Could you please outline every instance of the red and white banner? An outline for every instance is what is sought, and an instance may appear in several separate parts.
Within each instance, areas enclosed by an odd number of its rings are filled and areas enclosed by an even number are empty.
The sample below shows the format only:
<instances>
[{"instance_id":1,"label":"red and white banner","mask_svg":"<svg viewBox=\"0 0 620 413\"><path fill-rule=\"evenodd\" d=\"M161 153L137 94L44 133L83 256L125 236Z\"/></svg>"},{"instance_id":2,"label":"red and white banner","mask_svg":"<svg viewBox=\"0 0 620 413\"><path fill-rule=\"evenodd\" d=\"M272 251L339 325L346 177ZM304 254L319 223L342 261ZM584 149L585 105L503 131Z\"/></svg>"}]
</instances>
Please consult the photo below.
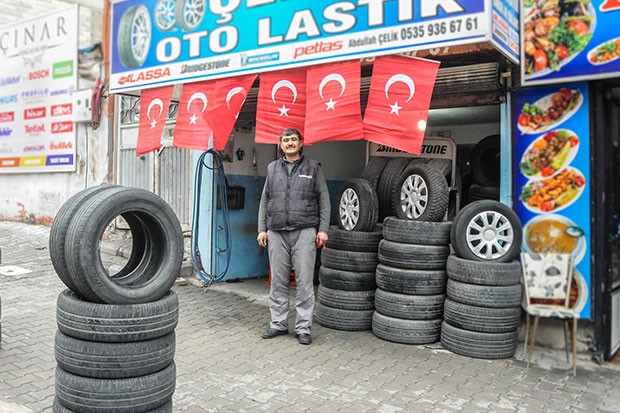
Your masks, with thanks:
<instances>
[{"instance_id":1,"label":"red and white banner","mask_svg":"<svg viewBox=\"0 0 620 413\"><path fill-rule=\"evenodd\" d=\"M161 138L163 133L168 112L173 93L174 86L166 86L162 87L142 90L140 97L140 119L136 151L136 155L139 156L150 152L159 149L161 145Z\"/></svg>"},{"instance_id":2,"label":"red and white banner","mask_svg":"<svg viewBox=\"0 0 620 413\"><path fill-rule=\"evenodd\" d=\"M205 115L208 124L213 132L213 149L218 150L224 150L238 117L240 111L246 99L248 93L257 76L256 74L245 75L220 79L215 81L215 99L213 103L209 105Z\"/></svg>"},{"instance_id":3,"label":"red and white banner","mask_svg":"<svg viewBox=\"0 0 620 413\"><path fill-rule=\"evenodd\" d=\"M359 59L345 62L315 66L307 69L307 94L304 142L308 144L324 141L343 141L363 139L363 131L360 99L361 67Z\"/></svg>"},{"instance_id":4,"label":"red and white banner","mask_svg":"<svg viewBox=\"0 0 620 413\"><path fill-rule=\"evenodd\" d=\"M174 136L173 141L173 146L189 149L201 150L205 151L209 149L209 141L212 131L206 119L206 112L209 105L215 105L215 81L211 80L193 83L188 83L183 85L180 99Z\"/></svg>"},{"instance_id":5,"label":"red and white banner","mask_svg":"<svg viewBox=\"0 0 620 413\"><path fill-rule=\"evenodd\" d=\"M397 55L377 57L374 63L367 105L363 118L364 136L366 140L414 154L419 155L424 137L432 93L440 62Z\"/></svg>"},{"instance_id":6,"label":"red and white banner","mask_svg":"<svg viewBox=\"0 0 620 413\"><path fill-rule=\"evenodd\" d=\"M279 136L284 129L295 128L304 134L304 125L306 106L306 68L265 73L261 74L257 105L255 143L279 143Z\"/></svg>"}]
</instances>

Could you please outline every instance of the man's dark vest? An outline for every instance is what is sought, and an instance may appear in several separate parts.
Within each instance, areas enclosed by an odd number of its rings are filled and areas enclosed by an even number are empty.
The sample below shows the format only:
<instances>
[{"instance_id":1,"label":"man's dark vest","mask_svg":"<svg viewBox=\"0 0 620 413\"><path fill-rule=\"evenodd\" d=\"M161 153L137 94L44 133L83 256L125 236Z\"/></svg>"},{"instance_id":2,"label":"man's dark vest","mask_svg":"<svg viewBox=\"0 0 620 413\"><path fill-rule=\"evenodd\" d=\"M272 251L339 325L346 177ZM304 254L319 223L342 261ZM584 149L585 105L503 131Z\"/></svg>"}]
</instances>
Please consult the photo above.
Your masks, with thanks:
<instances>
[{"instance_id":1,"label":"man's dark vest","mask_svg":"<svg viewBox=\"0 0 620 413\"><path fill-rule=\"evenodd\" d=\"M319 226L319 206L318 201L319 187L316 180L319 165L318 161L303 156L294 166L289 177L286 166L282 158L268 164L268 193L269 199L267 209L267 228L271 230L298 229Z\"/></svg>"}]
</instances>

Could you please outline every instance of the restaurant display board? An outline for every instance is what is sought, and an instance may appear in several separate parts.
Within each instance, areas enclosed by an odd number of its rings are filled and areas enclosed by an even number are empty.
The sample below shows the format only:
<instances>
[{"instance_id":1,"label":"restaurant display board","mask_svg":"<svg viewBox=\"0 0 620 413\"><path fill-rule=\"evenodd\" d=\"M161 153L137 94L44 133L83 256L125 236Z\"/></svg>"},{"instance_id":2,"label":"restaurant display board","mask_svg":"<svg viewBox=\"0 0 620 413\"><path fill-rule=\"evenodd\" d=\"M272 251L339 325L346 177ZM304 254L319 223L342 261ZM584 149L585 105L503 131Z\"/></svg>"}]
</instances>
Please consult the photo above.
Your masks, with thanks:
<instances>
[{"instance_id":1,"label":"restaurant display board","mask_svg":"<svg viewBox=\"0 0 620 413\"><path fill-rule=\"evenodd\" d=\"M0 173L75 171L76 165L76 132L73 120L73 102L72 93L76 90L77 80L78 26L78 6L72 7L19 23L6 26L0 29Z\"/></svg>"},{"instance_id":2,"label":"restaurant display board","mask_svg":"<svg viewBox=\"0 0 620 413\"><path fill-rule=\"evenodd\" d=\"M514 118L518 120L515 124L513 132L514 141L513 145L514 185L515 210L523 225L523 251L537 253L572 253L575 261L574 281L571 290L571 305L579 311L581 318L588 319L591 313L589 292L591 286L590 173L588 86L585 82L558 86L522 89L515 93Z\"/></svg>"},{"instance_id":3,"label":"restaurant display board","mask_svg":"<svg viewBox=\"0 0 620 413\"><path fill-rule=\"evenodd\" d=\"M603 78L616 77L620 76L620 30L618 26L620 19L620 0L521 0L521 85L537 85Z\"/></svg>"}]
</instances>

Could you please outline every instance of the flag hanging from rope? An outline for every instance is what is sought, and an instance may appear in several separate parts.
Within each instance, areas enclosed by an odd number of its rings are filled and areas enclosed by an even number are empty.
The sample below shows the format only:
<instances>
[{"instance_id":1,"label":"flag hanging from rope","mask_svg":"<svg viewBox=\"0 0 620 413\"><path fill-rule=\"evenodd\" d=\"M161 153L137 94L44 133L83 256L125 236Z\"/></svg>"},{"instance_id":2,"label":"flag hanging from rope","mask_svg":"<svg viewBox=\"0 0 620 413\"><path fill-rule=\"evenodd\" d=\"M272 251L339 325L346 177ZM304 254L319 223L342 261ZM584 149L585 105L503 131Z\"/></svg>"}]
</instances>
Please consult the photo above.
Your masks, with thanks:
<instances>
[{"instance_id":1,"label":"flag hanging from rope","mask_svg":"<svg viewBox=\"0 0 620 413\"><path fill-rule=\"evenodd\" d=\"M173 92L174 86L166 86L162 87L142 90L140 97L140 117L138 135L136 149L136 156L140 156L160 148L161 144L161 140Z\"/></svg>"},{"instance_id":2,"label":"flag hanging from rope","mask_svg":"<svg viewBox=\"0 0 620 413\"><path fill-rule=\"evenodd\" d=\"M205 151L209 149L209 141L212 131L205 117L205 114L208 107L215 104L215 81L210 80L194 83L187 83L183 85L179 103L174 137L173 140L173 146L181 148L200 150Z\"/></svg>"}]
</instances>

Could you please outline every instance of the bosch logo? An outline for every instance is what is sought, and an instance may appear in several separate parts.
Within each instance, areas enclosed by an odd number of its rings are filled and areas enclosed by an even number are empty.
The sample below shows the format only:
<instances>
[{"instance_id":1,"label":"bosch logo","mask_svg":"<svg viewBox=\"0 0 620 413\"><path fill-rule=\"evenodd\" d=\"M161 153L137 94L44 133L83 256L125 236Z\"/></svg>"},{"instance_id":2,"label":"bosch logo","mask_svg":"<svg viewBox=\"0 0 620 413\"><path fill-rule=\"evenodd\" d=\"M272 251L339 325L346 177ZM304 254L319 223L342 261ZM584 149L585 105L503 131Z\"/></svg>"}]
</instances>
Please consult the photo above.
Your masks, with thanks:
<instances>
[{"instance_id":1,"label":"bosch logo","mask_svg":"<svg viewBox=\"0 0 620 413\"><path fill-rule=\"evenodd\" d=\"M73 130L73 122L69 121L64 121L66 122L53 122L51 125L51 131L53 134L57 133L61 133L72 132Z\"/></svg>"},{"instance_id":2,"label":"bosch logo","mask_svg":"<svg viewBox=\"0 0 620 413\"><path fill-rule=\"evenodd\" d=\"M50 107L51 116L63 116L72 114L72 104L68 103L69 104L64 104L54 105Z\"/></svg>"},{"instance_id":3,"label":"bosch logo","mask_svg":"<svg viewBox=\"0 0 620 413\"><path fill-rule=\"evenodd\" d=\"M38 108L31 108L24 110L24 119L29 120L27 119L31 119L42 118L46 116L46 108L44 107L40 107Z\"/></svg>"},{"instance_id":4,"label":"bosch logo","mask_svg":"<svg viewBox=\"0 0 620 413\"><path fill-rule=\"evenodd\" d=\"M33 80L37 80L46 78L50 76L50 71L47 69L43 69L45 70L40 70L28 73L28 79L32 81Z\"/></svg>"}]
</instances>

